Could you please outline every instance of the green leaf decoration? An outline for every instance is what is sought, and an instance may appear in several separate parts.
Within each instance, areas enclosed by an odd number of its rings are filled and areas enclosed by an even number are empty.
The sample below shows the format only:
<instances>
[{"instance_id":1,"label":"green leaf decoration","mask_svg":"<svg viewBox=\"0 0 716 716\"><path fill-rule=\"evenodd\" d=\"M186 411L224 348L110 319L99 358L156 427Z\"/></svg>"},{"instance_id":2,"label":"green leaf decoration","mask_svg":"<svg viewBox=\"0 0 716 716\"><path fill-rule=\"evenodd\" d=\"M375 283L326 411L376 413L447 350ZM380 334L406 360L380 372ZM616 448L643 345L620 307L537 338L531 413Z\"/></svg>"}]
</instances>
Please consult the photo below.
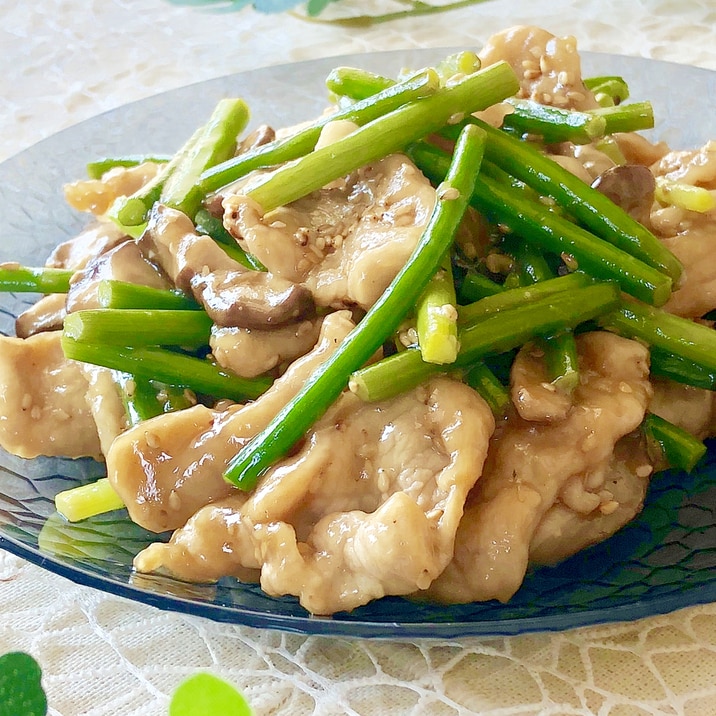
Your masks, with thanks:
<instances>
[{"instance_id":1,"label":"green leaf decoration","mask_svg":"<svg viewBox=\"0 0 716 716\"><path fill-rule=\"evenodd\" d=\"M170 704L169 716L244 716L252 716L253 712L242 694L226 681L209 673L199 673L185 680L175 691Z\"/></svg>"},{"instance_id":2,"label":"green leaf decoration","mask_svg":"<svg viewBox=\"0 0 716 716\"><path fill-rule=\"evenodd\" d=\"M328 5L334 2L338 2L340 0L307 0L306 5L306 12L309 17L315 17L319 15Z\"/></svg>"},{"instance_id":3,"label":"green leaf decoration","mask_svg":"<svg viewBox=\"0 0 716 716\"><path fill-rule=\"evenodd\" d=\"M41 668L33 657L23 652L12 652L0 657L0 716L47 716L47 699L41 684Z\"/></svg>"}]
</instances>

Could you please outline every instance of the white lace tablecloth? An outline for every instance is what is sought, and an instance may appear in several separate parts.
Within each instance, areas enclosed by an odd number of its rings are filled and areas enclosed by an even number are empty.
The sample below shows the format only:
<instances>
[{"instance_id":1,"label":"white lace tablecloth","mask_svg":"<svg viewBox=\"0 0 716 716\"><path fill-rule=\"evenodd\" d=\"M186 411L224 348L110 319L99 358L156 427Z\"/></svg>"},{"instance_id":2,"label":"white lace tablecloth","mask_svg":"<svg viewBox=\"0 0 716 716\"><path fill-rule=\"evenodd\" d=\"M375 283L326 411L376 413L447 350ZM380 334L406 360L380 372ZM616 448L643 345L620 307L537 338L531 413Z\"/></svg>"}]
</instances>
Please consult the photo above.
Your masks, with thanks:
<instances>
[{"instance_id":1,"label":"white lace tablecloth","mask_svg":"<svg viewBox=\"0 0 716 716\"><path fill-rule=\"evenodd\" d=\"M39 659L52 715L155 716L166 714L171 693L184 678L200 670L211 670L244 691L258 714L403 714L513 716L572 714L702 716L716 713L716 605L697 607L638 622L508 638L398 643L309 637L219 624L197 617L165 612L76 585L0 550L0 653L24 649ZM716 8L711 0L495 0L443 14L405 19L359 30L311 23L290 15L262 15L250 9L234 12L210 12L161 0L46 0L40 4L0 0L0 160L71 124L127 102L182 85L255 67L351 52L449 45L479 46L492 32L515 23L536 23L559 35L575 34L581 49L643 56L716 69ZM362 12L389 6L390 0L346 0L337 7Z\"/></svg>"}]
</instances>

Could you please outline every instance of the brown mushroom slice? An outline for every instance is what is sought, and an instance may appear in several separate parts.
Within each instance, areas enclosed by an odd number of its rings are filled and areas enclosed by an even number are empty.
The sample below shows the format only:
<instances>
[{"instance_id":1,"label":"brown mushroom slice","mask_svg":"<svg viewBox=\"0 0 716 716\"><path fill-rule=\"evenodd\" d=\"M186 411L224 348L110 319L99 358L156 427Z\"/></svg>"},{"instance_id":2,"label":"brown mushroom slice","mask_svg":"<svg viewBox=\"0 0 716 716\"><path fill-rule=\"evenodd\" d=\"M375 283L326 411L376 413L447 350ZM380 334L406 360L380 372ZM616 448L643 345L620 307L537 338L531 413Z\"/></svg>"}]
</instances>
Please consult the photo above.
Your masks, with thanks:
<instances>
[{"instance_id":1,"label":"brown mushroom slice","mask_svg":"<svg viewBox=\"0 0 716 716\"><path fill-rule=\"evenodd\" d=\"M315 306L310 291L305 287L269 273L253 271L217 271L217 272L194 276L190 284L195 297L216 324L223 327L266 328L290 324L314 315Z\"/></svg>"},{"instance_id":2,"label":"brown mushroom slice","mask_svg":"<svg viewBox=\"0 0 716 716\"><path fill-rule=\"evenodd\" d=\"M58 244L50 255L45 264L47 267L78 270L82 269L94 258L127 240L126 234L112 221L98 221L87 228L73 238Z\"/></svg>"},{"instance_id":3,"label":"brown mushroom slice","mask_svg":"<svg viewBox=\"0 0 716 716\"><path fill-rule=\"evenodd\" d=\"M655 183L654 177L647 167L637 164L629 164L615 166L601 173L593 182L592 186L622 208L636 220L645 225L649 224L649 218L654 199Z\"/></svg>"},{"instance_id":4,"label":"brown mushroom slice","mask_svg":"<svg viewBox=\"0 0 716 716\"><path fill-rule=\"evenodd\" d=\"M169 288L170 284L164 275L155 265L148 261L135 241L128 240L90 261L84 269L75 273L72 278L66 302L67 312L99 307L97 292L100 281L107 279L113 279L156 288Z\"/></svg>"},{"instance_id":5,"label":"brown mushroom slice","mask_svg":"<svg viewBox=\"0 0 716 716\"><path fill-rule=\"evenodd\" d=\"M24 311L16 318L15 325L16 336L20 338L27 338L38 333L62 329L64 318L66 314L66 294L50 294L41 298L29 308Z\"/></svg>"},{"instance_id":6,"label":"brown mushroom slice","mask_svg":"<svg viewBox=\"0 0 716 716\"><path fill-rule=\"evenodd\" d=\"M149 260L159 265L177 287L186 292L191 292L191 280L197 274L204 274L222 270L226 271L243 270L240 264L229 257L223 249L210 237L197 234L193 223L190 218L181 212L163 205L156 205L153 209L146 229L138 243L144 254Z\"/></svg>"},{"instance_id":7,"label":"brown mushroom slice","mask_svg":"<svg viewBox=\"0 0 716 716\"><path fill-rule=\"evenodd\" d=\"M240 326L250 328L262 328L294 322L313 314L313 301L309 290L287 279L271 274L248 270L228 256L220 246L210 237L197 234L193 222L183 213L160 204L154 208L146 231L140 240L140 246L150 261L156 261L180 289L191 292L219 326Z\"/></svg>"},{"instance_id":8,"label":"brown mushroom slice","mask_svg":"<svg viewBox=\"0 0 716 716\"><path fill-rule=\"evenodd\" d=\"M276 138L276 132L272 127L266 124L262 124L242 140L238 148L237 155L251 151L272 141Z\"/></svg>"}]
</instances>

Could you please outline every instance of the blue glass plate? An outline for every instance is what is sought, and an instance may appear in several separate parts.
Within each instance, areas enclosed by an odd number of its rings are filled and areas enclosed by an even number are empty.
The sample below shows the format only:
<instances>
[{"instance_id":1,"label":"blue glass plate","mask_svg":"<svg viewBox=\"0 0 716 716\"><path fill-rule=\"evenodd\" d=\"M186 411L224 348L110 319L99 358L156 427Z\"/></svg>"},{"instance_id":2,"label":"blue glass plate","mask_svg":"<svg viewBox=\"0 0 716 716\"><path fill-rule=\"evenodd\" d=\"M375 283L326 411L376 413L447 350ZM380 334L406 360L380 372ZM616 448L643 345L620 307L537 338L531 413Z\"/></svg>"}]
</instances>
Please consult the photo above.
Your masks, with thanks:
<instances>
[{"instance_id":1,"label":"blue glass plate","mask_svg":"<svg viewBox=\"0 0 716 716\"><path fill-rule=\"evenodd\" d=\"M485 603L446 607L412 603L398 598L386 598L349 613L321 619L309 616L293 598L269 598L257 587L226 579L215 586L188 585L164 578L133 575L131 557L155 538L118 512L76 525L67 525L52 510L55 493L104 474L102 466L89 460L21 459L0 453L0 546L37 564L80 583L165 609L189 612L222 621L307 633L368 637L402 638L506 635L641 618L716 599L716 447L711 447L702 465L691 475L669 472L654 477L643 514L614 537L556 566L532 570L510 604ZM404 67L422 67L445 56L447 48L339 57L241 73L173 91L117 109L70 128L13 157L0 166L0 204L3 208L0 260L14 260L33 265L41 262L55 244L74 235L86 220L66 207L61 194L62 183L84 176L84 162L104 155L174 151L211 110L222 95L245 96L256 119L282 126L317 114L325 105L324 77L336 65L355 65L390 74ZM659 129L654 135L677 148L693 147L716 135L709 123L716 114L716 72L635 58L584 53L585 75L621 74L629 81L633 99L649 99L654 103ZM12 335L15 315L32 301L25 295L0 296L0 330Z\"/></svg>"}]
</instances>

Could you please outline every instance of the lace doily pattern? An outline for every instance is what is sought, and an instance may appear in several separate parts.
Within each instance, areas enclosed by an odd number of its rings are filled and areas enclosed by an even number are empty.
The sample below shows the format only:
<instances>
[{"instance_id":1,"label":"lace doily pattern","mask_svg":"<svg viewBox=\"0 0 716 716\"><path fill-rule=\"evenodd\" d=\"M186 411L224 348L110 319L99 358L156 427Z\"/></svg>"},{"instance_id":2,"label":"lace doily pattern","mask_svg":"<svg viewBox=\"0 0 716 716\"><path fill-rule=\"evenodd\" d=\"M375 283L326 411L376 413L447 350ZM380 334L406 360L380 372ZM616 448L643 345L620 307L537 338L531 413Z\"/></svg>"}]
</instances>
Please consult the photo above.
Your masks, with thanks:
<instances>
[{"instance_id":1,"label":"lace doily pattern","mask_svg":"<svg viewBox=\"0 0 716 716\"><path fill-rule=\"evenodd\" d=\"M0 558L0 602L4 606L0 629L0 652L25 649L41 661L51 712L57 716L164 716L173 690L186 677L203 669L223 677L243 690L257 714L332 715L384 714L466 716L477 713L483 716L633 716L709 716L716 706L716 605L686 609L671 615L636 622L562 632L480 640L394 642L313 637L218 624L196 617L161 611L76 585L4 553Z\"/></svg>"}]
</instances>

